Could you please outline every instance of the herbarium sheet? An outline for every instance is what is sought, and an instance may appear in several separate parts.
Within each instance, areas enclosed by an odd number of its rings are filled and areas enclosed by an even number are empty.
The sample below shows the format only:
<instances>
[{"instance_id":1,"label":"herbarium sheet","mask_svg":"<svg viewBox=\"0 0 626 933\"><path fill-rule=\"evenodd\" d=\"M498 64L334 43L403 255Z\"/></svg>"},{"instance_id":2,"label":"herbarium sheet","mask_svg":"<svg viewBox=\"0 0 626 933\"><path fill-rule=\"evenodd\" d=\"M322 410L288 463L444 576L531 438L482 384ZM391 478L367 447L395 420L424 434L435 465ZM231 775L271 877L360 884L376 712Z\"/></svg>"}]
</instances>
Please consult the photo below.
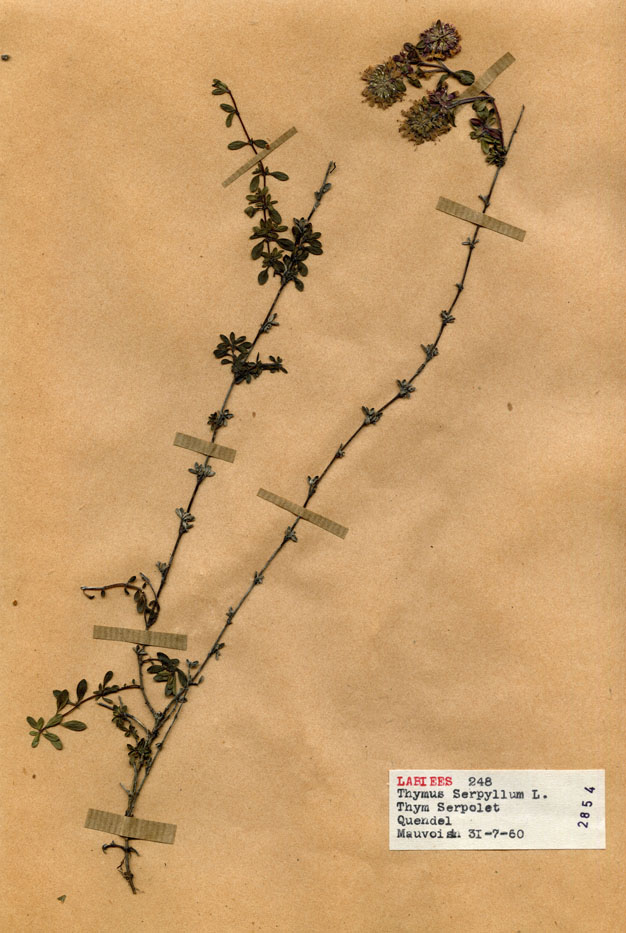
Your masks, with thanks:
<instances>
[{"instance_id":1,"label":"herbarium sheet","mask_svg":"<svg viewBox=\"0 0 626 933\"><path fill-rule=\"evenodd\" d=\"M5 271L4 679L5 928L28 931L145 930L394 933L409 931L613 931L619 928L624 812L620 752L623 669L619 457L623 210L620 161L623 115L615 89L622 39L616 6L603 2L429 5L407 0L230 1L8 0L0 39ZM389 772L418 774L603 771L606 779L606 847L389 848ZM450 201L507 223L508 234L460 219ZM110 633L137 628L176 636L171 647L147 635L137 646ZM126 814L125 829L86 828L94 814ZM595 789L581 798L580 829L600 813ZM159 842L136 837L137 820L166 827ZM494 63L505 61L484 87L475 84ZM145 679L154 709L140 708Z\"/></svg>"}]
</instances>

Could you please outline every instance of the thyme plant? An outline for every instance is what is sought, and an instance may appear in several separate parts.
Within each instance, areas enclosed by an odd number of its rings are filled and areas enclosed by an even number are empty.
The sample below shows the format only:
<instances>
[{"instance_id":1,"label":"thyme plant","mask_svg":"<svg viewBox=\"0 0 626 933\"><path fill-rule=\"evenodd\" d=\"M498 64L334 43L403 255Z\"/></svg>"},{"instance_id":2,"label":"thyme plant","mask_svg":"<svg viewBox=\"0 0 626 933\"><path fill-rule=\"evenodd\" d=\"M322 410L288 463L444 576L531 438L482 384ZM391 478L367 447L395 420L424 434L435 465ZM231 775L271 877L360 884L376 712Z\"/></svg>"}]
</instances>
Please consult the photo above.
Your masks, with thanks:
<instances>
[{"instance_id":1,"label":"thyme plant","mask_svg":"<svg viewBox=\"0 0 626 933\"><path fill-rule=\"evenodd\" d=\"M271 279L278 284L268 310L251 340L234 332L220 335L220 340L213 352L221 364L230 368L231 378L223 403L207 417L213 443L235 414L229 406L236 387L251 383L265 373L288 373L281 357L270 355L264 361L255 350L261 338L279 326L277 307L281 295L291 282L300 293L304 288L303 280L308 274L307 261L310 255L322 255L321 233L314 231L311 220L331 186L328 180L335 168L333 161L329 164L319 190L315 192L313 206L306 217L294 218L289 237L285 235L288 230L276 206L278 202L270 190L270 178L283 183L290 178L285 172L268 169L265 159L260 159L252 172L245 213L250 219L258 218L248 239L255 241L250 253L252 260L261 260L262 267L256 279L263 287ZM159 582L155 585L150 577L142 572L124 581L81 588L88 599L94 599L97 592L104 598L109 590L121 590L127 597L132 595L136 611L143 617L146 630L155 624L161 610L162 595L183 537L194 527L195 516L192 512L200 489L206 479L215 475L210 456L206 456L203 462L196 462L188 470L195 478L187 503L174 509L178 522L168 560L155 562ZM256 154L268 146L267 141L250 135L231 90L224 82L214 78L212 95L227 96L230 103L220 103L228 129L236 121L245 138L230 141L228 150L251 150Z\"/></svg>"},{"instance_id":2,"label":"thyme plant","mask_svg":"<svg viewBox=\"0 0 626 933\"><path fill-rule=\"evenodd\" d=\"M139 679L119 686L109 684L113 673L107 672L97 690L87 697L87 683L82 679L76 690L76 701L70 701L69 692L54 690L58 712L44 725L43 718L28 717L35 746L42 734L57 748L62 747L58 737L48 731L56 725L79 731L85 728L84 723L66 719L76 708L92 699L109 711L113 724L126 736L131 779L130 787L122 785L126 798L126 816L133 816L145 784L155 766L184 707L204 680L204 672L212 658L218 660L226 646L226 633L256 587L264 583L269 568L287 546L298 541L297 529L302 519L297 516L281 535L276 545L259 569L254 571L244 592L226 609L224 618L201 661L181 661L160 651L153 653L141 645L134 646ZM213 421L214 429L228 420L226 406L234 386L258 377L247 367L258 365L249 356L259 336L271 330L276 300L290 279L285 273L305 274L300 267L304 251L311 253L310 244L319 240L310 227L310 219L329 186L328 176L334 167L332 162L308 218L294 223L292 240L281 237L282 221L270 212L273 208L266 184L268 173L260 164L256 177L263 177L250 193L256 197L249 205L264 217L253 234L258 241L254 258L262 258L261 285L267 280L262 272L271 270L279 279L278 292L254 341L224 335L214 354L232 369L232 379L225 401ZM447 308L439 312L436 332L429 343L421 344L421 358L409 377L395 379L395 388L387 401L377 405L363 404L354 431L335 450L321 471L307 476L303 504L306 508L337 462L342 460L361 432L379 423L388 408L415 395L417 379L440 353L444 333L454 322L458 303L464 290L474 250L478 244L479 225L475 225L473 233L462 242L467 250L461 276L453 287L453 296ZM484 214L490 205L498 178L505 164L523 113L523 107L507 143L501 142L498 159L493 161L495 171L487 194L479 196ZM129 837L123 837L121 842L112 841L103 845L103 852L115 847L124 853L118 868L134 894L133 856L138 854ZM145 709L140 717L120 698L111 696L127 690L138 690ZM455 29L438 23L437 42L453 43L447 52L453 55L459 37ZM239 113L231 93L221 82L214 82L214 93L229 95L232 109L226 109L228 126ZM153 701L146 688L146 674L163 687L164 699L161 705ZM141 607L141 597L134 597L148 625L152 623L149 604ZM134 581L118 585L136 594L137 588ZM193 518L188 516L194 498L180 521L191 525ZM261 144L244 133L251 147ZM416 47L421 56L425 52L418 41ZM174 551L184 531L179 531Z\"/></svg>"},{"instance_id":3,"label":"thyme plant","mask_svg":"<svg viewBox=\"0 0 626 933\"><path fill-rule=\"evenodd\" d=\"M252 339L234 332L222 334L213 352L214 357L230 369L230 379L223 403L208 416L212 443L234 416L231 400L237 387L250 384L264 373L288 373L281 357L269 354L265 360L255 350L261 339L279 325L277 307L281 294L292 283L297 291L303 292L309 257L323 254L321 234L313 229L312 219L331 186L329 178L337 166L330 161L307 216L294 218L289 231L276 206L278 202L270 190L271 180L284 183L290 179L286 173L269 168L266 156L259 159L251 174L245 214L255 221L249 239L255 241L250 254L252 259L262 263L256 280L263 287L270 279L277 284L270 305ZM87 702L93 701L110 712L113 724L131 741L127 745L128 759L133 775L130 787L123 787L127 797L126 816L132 816L141 788L153 761L166 725L177 708L187 700L186 691L198 682L191 675L200 662L187 660L181 667L179 660L159 651L153 657L142 645L135 645L137 677L121 685L112 684L113 672L107 671L96 689L87 696L88 682L82 678L77 685L74 700L67 689L53 690L57 710L49 717L27 717L33 747L37 747L42 736L57 750L63 750L63 741L53 729L62 728L77 732L87 729L86 722L67 718ZM87 598L93 600L97 592L104 598L110 590L118 590L131 599L136 612L141 615L146 629L154 626L161 612L163 590L169 577L183 537L193 529L196 518L192 511L200 489L206 479L215 475L210 455L187 469L195 478L187 503L174 509L178 520L174 540L168 559L156 563L159 579L158 585L145 573L134 574L124 581L81 588ZM212 94L230 100L220 104L228 129L236 122L245 138L230 141L228 150L250 150L256 155L268 146L266 140L252 137L249 133L231 89L219 79L214 79ZM164 710L157 711L146 689L145 674L150 674L156 683L164 684L165 698L172 698ZM148 726L118 697L111 697L131 690L140 692L148 717ZM128 859L132 850L127 839L122 847L113 841L102 849L124 848L125 858L119 868L134 892L135 888Z\"/></svg>"},{"instance_id":4,"label":"thyme plant","mask_svg":"<svg viewBox=\"0 0 626 933\"><path fill-rule=\"evenodd\" d=\"M361 77L366 85L361 93L370 106L387 109L405 97L408 84L417 88L436 75L440 75L436 87L401 113L404 119L399 126L399 132L416 146L435 139L451 130L456 124L456 113L460 107L471 104L476 115L470 119L470 137L478 141L488 163L502 167L506 158L501 118L494 97L485 91L476 96L459 96L458 91L450 91L449 80L468 87L474 84L475 76L470 70L452 70L445 62L461 51L461 38L455 26L438 21L420 34L416 43L405 43L401 51L381 64L366 68Z\"/></svg>"}]
</instances>

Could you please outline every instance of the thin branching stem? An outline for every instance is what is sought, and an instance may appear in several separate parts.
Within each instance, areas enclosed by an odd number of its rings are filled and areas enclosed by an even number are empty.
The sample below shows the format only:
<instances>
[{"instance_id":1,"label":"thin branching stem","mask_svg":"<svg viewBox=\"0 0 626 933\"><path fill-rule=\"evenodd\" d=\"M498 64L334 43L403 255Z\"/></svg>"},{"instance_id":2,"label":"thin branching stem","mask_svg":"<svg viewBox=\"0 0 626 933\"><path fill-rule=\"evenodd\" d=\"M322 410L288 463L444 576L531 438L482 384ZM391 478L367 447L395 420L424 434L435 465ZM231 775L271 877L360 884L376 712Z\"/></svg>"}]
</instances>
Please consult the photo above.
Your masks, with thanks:
<instances>
[{"instance_id":1,"label":"thin branching stem","mask_svg":"<svg viewBox=\"0 0 626 933\"><path fill-rule=\"evenodd\" d=\"M140 644L134 648L137 658L139 681L137 686L141 691L144 702L155 720L151 731L144 727L146 734L143 740L145 754L137 761L133 761L133 782L131 788L126 790L127 798L126 816L132 816L140 793L187 698L187 694L191 686L197 686L199 679L189 676L186 686L180 689L161 712L157 711L150 699L145 685L143 667L146 663L155 662ZM284 289L291 279L286 275L280 277L280 283L272 301L243 359L247 359L262 335L270 330L275 317L275 308ZM136 890L131 865L131 856L137 852L130 845L130 839L124 838L124 858L118 867L134 894ZM336 167L332 161L328 166L319 190L315 192L314 203L306 219L307 224L320 205L325 194L330 188L328 179ZM160 595L184 532L181 525L169 559L166 572L162 574L161 584L155 595L158 607ZM185 511L189 513L204 476L198 476L192 494ZM237 380L233 377L220 410L220 414L224 413ZM93 589L123 588L141 592L142 588L128 583L121 583ZM241 599L233 615L238 611L257 582L253 581L245 595ZM283 547L284 541L270 557L262 569L261 575ZM221 425L218 417L211 439L214 440ZM219 637L210 656L219 653ZM208 455L204 462L205 467L211 459ZM166 725L166 729L161 740L157 741Z\"/></svg>"},{"instance_id":2,"label":"thin branching stem","mask_svg":"<svg viewBox=\"0 0 626 933\"><path fill-rule=\"evenodd\" d=\"M267 332L267 327L273 315L278 302L289 280L281 279L277 291L264 318L259 327L244 358L248 359L262 335ZM307 217L308 223L321 203L330 174L335 170L335 165L332 161L327 168L320 190L316 192L314 204ZM184 533L181 525L168 561L167 569L162 578L156 594L157 601L168 577L173 561ZM191 511L198 491L205 477L198 476L192 493L186 508L187 513ZM233 376L224 401L218 413L223 414L237 381ZM219 429L223 426L218 418L211 437L211 441L215 441ZM241 125L255 152L257 151L240 118ZM203 464L207 466L211 458L206 456ZM231 94L234 106L236 106Z\"/></svg>"},{"instance_id":3,"label":"thin branching stem","mask_svg":"<svg viewBox=\"0 0 626 933\"><path fill-rule=\"evenodd\" d=\"M154 598L149 604L145 601L139 604L139 609L144 605L143 615L145 628L149 630L156 622L161 610L160 598L169 576L182 540L188 529L181 518L167 563L160 570L161 578L156 592L148 577L142 574L144 586L133 585L130 581L98 586L82 586L82 591L91 599L90 593L99 591L103 597L108 590L122 588L125 592L134 591L136 596L149 586ZM246 362L263 334L270 330L275 319L275 309L285 288L293 279L286 275L279 275L279 284L269 307L246 353L241 356L240 362ZM233 375L220 409L216 413L216 419L210 436L213 443L219 432L227 423L225 416L228 403L239 380ZM329 189L328 178L335 169L335 164L330 162L319 190L315 192L314 203L306 219L308 223L319 206L325 194ZM236 116L245 135L248 144L256 154L259 151L246 127L234 97L229 88L228 93ZM189 514L195 503L200 487L207 477L206 473L198 472L196 477L193 489L184 511ZM265 186L268 171L263 160L259 160L259 165ZM206 468L212 459L210 455L206 455L202 465ZM263 205L263 217L266 222L269 214Z\"/></svg>"},{"instance_id":4,"label":"thin branching stem","mask_svg":"<svg viewBox=\"0 0 626 933\"><path fill-rule=\"evenodd\" d=\"M203 682L203 672L211 658L218 658L225 646L222 640L237 615L257 586L264 581L265 573L289 541L297 541L295 530L302 519L297 516L259 571L255 572L252 580L237 603L228 609L225 621L203 660L185 686L178 691L162 712L160 722L155 725L151 746L166 725L162 738L156 743L154 753L146 765L135 770L133 786L128 794L129 802L127 815L131 815L147 779L187 701L191 689ZM432 344L423 347L426 357L407 381L398 381L400 389L377 410L363 408L367 415L344 443L342 443L319 475L313 479L309 478L309 491L303 503L306 507L333 465L340 459L364 428L377 422L384 411L401 399L410 395L415 381L438 353L438 347L445 329L454 321L452 314L463 290L474 250L478 242L477 235L481 225L475 225L473 233L465 242L468 250L460 280L455 286L456 291L447 309L441 313L441 322ZM132 853L127 839L121 872L134 891L133 877L130 865ZM481 197L483 204L482 214L487 211L501 169L499 165L495 171L487 195ZM506 147L507 156L524 111L523 106Z\"/></svg>"},{"instance_id":5,"label":"thin branching stem","mask_svg":"<svg viewBox=\"0 0 626 933\"><path fill-rule=\"evenodd\" d=\"M143 667L146 662L145 651L140 645L135 646L135 651L137 659L139 680L139 684L145 704L156 722L159 716L156 710L150 700L145 687L145 681L143 671Z\"/></svg>"},{"instance_id":6,"label":"thin branching stem","mask_svg":"<svg viewBox=\"0 0 626 933\"><path fill-rule=\"evenodd\" d=\"M248 143L256 155L259 151L253 139L250 135L246 127L234 97L230 89L227 92L231 100L234 108L234 112L236 116ZM266 187L268 170L261 158L258 163L263 181L263 187ZM264 221L268 220L267 208L263 204L262 211ZM269 255L270 249L268 242L267 247L267 254Z\"/></svg>"}]
</instances>

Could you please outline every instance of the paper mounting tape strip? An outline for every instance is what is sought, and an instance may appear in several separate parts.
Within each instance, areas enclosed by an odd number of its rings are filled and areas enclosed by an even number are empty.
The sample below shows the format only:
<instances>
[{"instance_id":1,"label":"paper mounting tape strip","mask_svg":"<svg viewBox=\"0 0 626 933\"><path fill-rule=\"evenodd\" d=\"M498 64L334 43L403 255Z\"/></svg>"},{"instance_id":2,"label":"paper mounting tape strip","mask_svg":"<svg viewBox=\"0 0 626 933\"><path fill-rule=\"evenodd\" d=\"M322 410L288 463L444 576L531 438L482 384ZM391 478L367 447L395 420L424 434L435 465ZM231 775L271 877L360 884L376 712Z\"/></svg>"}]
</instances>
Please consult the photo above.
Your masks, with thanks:
<instances>
[{"instance_id":1,"label":"paper mounting tape strip","mask_svg":"<svg viewBox=\"0 0 626 933\"><path fill-rule=\"evenodd\" d=\"M85 828L129 838L142 839L165 844L174 844L177 826L174 824L164 823L131 817L123 816L109 812L90 808L88 811L85 823Z\"/></svg>"},{"instance_id":2,"label":"paper mounting tape strip","mask_svg":"<svg viewBox=\"0 0 626 933\"><path fill-rule=\"evenodd\" d=\"M327 531L343 539L345 538L348 532L347 528L320 515L261 488L257 494L258 496Z\"/></svg>"},{"instance_id":3,"label":"paper mounting tape strip","mask_svg":"<svg viewBox=\"0 0 626 933\"><path fill-rule=\"evenodd\" d=\"M486 214L481 213L444 197L440 197L436 207L436 209L458 218L483 227L520 241L524 240L525 234L524 230L511 225Z\"/></svg>"},{"instance_id":4,"label":"paper mounting tape strip","mask_svg":"<svg viewBox=\"0 0 626 933\"><path fill-rule=\"evenodd\" d=\"M187 635L142 629L131 629L98 625L93 626L93 639L128 642L134 644L139 644L185 650L187 649Z\"/></svg>"},{"instance_id":5,"label":"paper mounting tape strip","mask_svg":"<svg viewBox=\"0 0 626 933\"><path fill-rule=\"evenodd\" d=\"M515 62L515 58L508 51L499 59L464 92L459 96L461 98L478 96L483 91L506 69Z\"/></svg>"},{"instance_id":6,"label":"paper mounting tape strip","mask_svg":"<svg viewBox=\"0 0 626 933\"><path fill-rule=\"evenodd\" d=\"M263 159L298 132L295 127L292 127L276 139L265 149L258 152L225 180L222 182L222 186L226 187L243 175L249 170L258 162Z\"/></svg>"},{"instance_id":7,"label":"paper mounting tape strip","mask_svg":"<svg viewBox=\"0 0 626 933\"><path fill-rule=\"evenodd\" d=\"M178 432L177 431L174 441L174 445L187 449L231 463L235 461L236 450L208 441Z\"/></svg>"}]
</instances>

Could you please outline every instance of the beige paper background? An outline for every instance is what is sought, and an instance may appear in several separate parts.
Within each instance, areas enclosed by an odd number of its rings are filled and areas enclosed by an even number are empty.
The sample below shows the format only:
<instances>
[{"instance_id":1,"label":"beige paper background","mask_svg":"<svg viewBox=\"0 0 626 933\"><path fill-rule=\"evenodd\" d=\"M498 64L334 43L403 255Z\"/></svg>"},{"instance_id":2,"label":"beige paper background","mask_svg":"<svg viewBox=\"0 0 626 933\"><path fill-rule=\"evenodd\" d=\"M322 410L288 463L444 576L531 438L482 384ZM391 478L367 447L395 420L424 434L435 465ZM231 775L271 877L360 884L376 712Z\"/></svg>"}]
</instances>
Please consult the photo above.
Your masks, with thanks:
<instances>
[{"instance_id":1,"label":"beige paper background","mask_svg":"<svg viewBox=\"0 0 626 933\"><path fill-rule=\"evenodd\" d=\"M609 2L450 3L445 8L409 2L195 2L7 0L2 34L3 148L6 451L4 633L5 928L14 930L355 931L616 931L623 906L622 685L620 501L621 213L621 14ZM82 827L88 807L123 811L124 739L93 709L84 735L64 734L66 750L30 749L24 716L52 711L51 689L98 679L111 666L119 679L133 676L131 648L91 640L92 625L136 625L124 600L84 601L78 585L119 580L166 558L175 529L174 509L188 498L192 457L171 444L176 430L206 436L205 420L223 397L227 377L211 355L219 331L253 332L273 293L258 287L248 253L245 178L223 191L220 182L240 164L209 88L215 75L230 84L255 135L271 139L293 124L300 132L270 160L292 178L279 189L284 217L306 213L329 158L338 163L333 190L317 214L326 255L312 258L305 293L286 292L264 352L283 355L290 375L266 376L234 398L236 417L219 438L239 452L204 488L165 597L160 627L189 633L189 657L201 656L229 606L278 540L288 517L255 496L259 485L301 502L307 473L318 472L359 421L360 405L377 406L412 372L463 267L465 225L434 210L439 194L477 208L493 174L467 136L467 121L437 144L414 150L395 132L400 108L382 113L360 103L359 72L414 38L438 16L455 23L465 38L458 64L480 73L508 49L518 61L493 85L509 128L524 102L527 112L493 199L492 214L529 231L523 245L484 230L454 324L412 398L362 435L315 497L315 509L351 528L345 542L309 526L252 596L146 787L136 815L178 824L174 847L140 844L135 899L115 872L116 856L99 851L105 838ZM607 768L607 851L400 853L387 850L387 770L411 768Z\"/></svg>"}]
</instances>

